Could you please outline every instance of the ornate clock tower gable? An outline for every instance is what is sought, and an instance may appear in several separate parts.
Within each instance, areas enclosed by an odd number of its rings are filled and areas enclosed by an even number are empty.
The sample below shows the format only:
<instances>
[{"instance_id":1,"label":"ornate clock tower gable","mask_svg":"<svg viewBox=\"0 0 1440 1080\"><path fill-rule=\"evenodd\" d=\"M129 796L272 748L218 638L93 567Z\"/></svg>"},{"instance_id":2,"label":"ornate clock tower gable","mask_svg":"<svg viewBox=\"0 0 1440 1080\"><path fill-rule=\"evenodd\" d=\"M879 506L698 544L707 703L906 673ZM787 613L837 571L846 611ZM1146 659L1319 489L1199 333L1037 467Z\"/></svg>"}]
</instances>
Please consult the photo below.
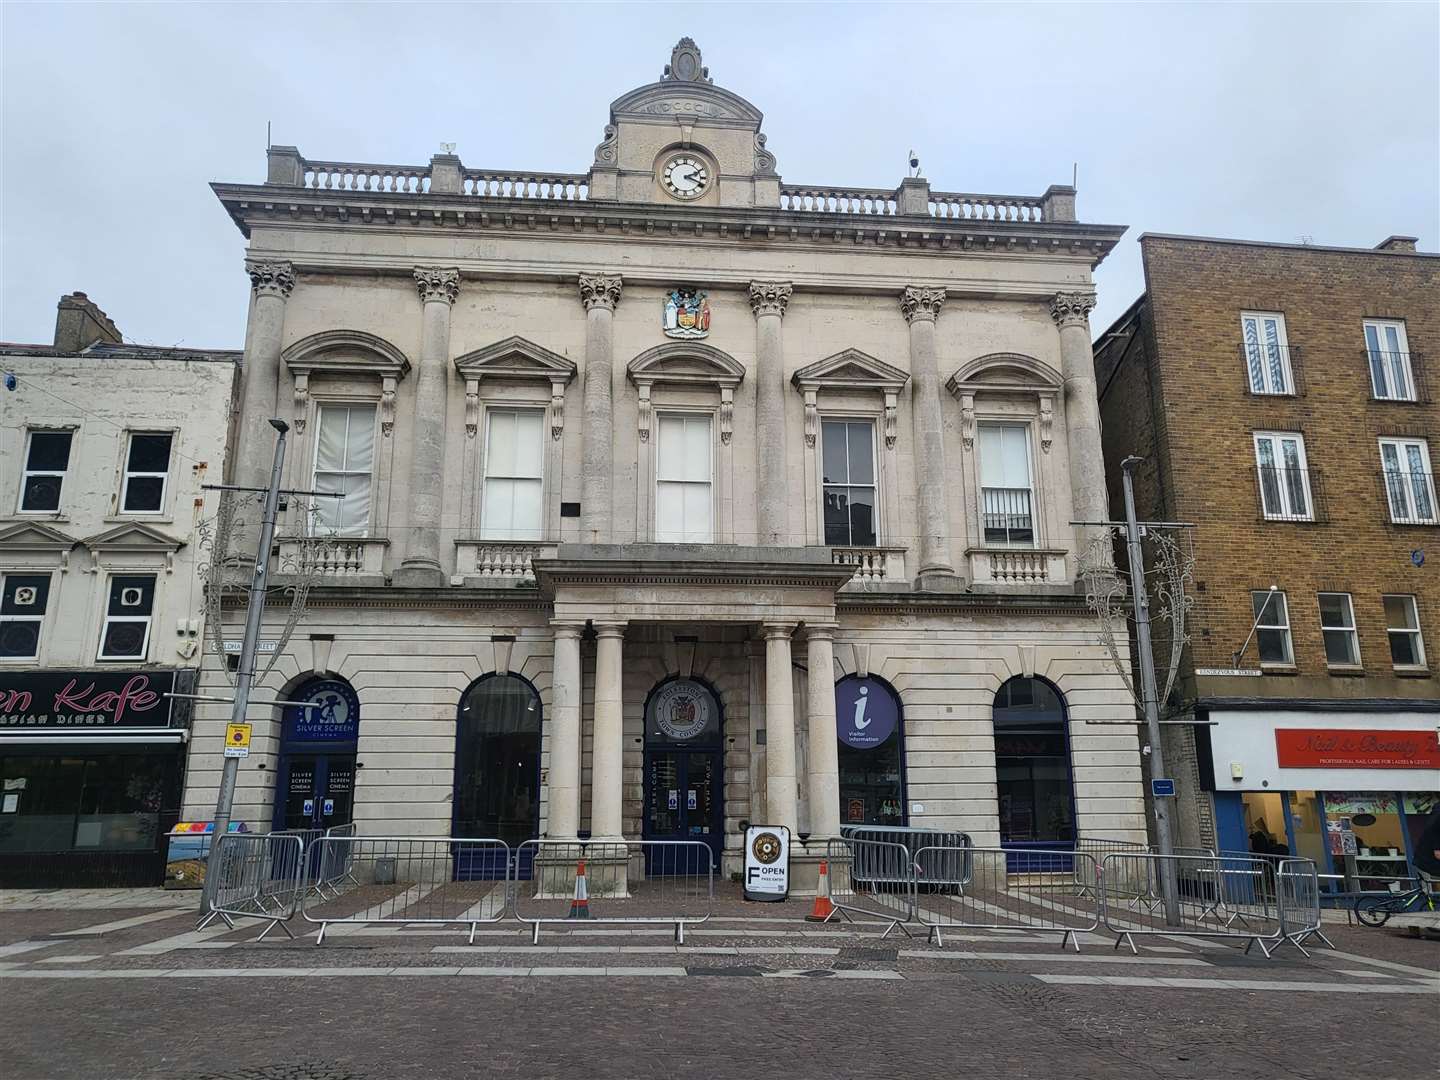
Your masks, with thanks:
<instances>
[{"instance_id":1,"label":"ornate clock tower gable","mask_svg":"<svg viewBox=\"0 0 1440 1080\"><path fill-rule=\"evenodd\" d=\"M779 184L774 155L767 150L761 129L762 113L742 97L715 85L702 61L701 50L691 38L683 38L676 44L659 80L625 94L613 102L602 142L596 148L589 199L717 206L779 207Z\"/></svg>"}]
</instances>

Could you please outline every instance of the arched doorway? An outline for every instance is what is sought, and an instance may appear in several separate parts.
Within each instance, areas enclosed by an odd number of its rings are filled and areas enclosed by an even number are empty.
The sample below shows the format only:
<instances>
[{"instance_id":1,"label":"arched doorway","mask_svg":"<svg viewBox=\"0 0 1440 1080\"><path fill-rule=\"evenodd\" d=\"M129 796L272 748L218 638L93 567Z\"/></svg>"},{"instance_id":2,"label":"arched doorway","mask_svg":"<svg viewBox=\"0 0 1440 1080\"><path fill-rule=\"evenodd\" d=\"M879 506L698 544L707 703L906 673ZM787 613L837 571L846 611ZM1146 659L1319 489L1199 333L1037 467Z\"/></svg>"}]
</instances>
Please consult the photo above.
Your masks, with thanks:
<instances>
[{"instance_id":1,"label":"arched doorway","mask_svg":"<svg viewBox=\"0 0 1440 1080\"><path fill-rule=\"evenodd\" d=\"M330 676L309 679L285 697L292 701L313 703L315 707L284 706L280 755L276 773L273 827L278 830L324 830L352 822L360 707L358 696L348 682Z\"/></svg>"},{"instance_id":2,"label":"arched doorway","mask_svg":"<svg viewBox=\"0 0 1440 1080\"><path fill-rule=\"evenodd\" d=\"M1037 678L1015 677L1003 684L996 695L993 711L1000 835L1002 846L1016 848L1071 848L1075 839L1075 808L1066 712L1063 698L1051 684Z\"/></svg>"},{"instance_id":3,"label":"arched doorway","mask_svg":"<svg viewBox=\"0 0 1440 1080\"><path fill-rule=\"evenodd\" d=\"M696 841L709 845L712 864L718 866L724 843L723 711L717 693L701 679L673 677L655 686L645 703L643 839ZM650 873L664 873L668 867L652 859ZM667 862L676 871L684 870L684 860Z\"/></svg>"},{"instance_id":4,"label":"arched doorway","mask_svg":"<svg viewBox=\"0 0 1440 1080\"><path fill-rule=\"evenodd\" d=\"M887 682L872 676L862 677L851 675L838 680L835 687L841 826L872 825L904 826L907 820L905 795L903 714L899 697Z\"/></svg>"},{"instance_id":5,"label":"arched doorway","mask_svg":"<svg viewBox=\"0 0 1440 1080\"><path fill-rule=\"evenodd\" d=\"M452 837L500 839L513 848L538 835L542 716L540 696L527 680L512 674L491 674L474 681L462 696L458 710L452 826ZM457 868L457 877L479 876L491 867Z\"/></svg>"}]
</instances>

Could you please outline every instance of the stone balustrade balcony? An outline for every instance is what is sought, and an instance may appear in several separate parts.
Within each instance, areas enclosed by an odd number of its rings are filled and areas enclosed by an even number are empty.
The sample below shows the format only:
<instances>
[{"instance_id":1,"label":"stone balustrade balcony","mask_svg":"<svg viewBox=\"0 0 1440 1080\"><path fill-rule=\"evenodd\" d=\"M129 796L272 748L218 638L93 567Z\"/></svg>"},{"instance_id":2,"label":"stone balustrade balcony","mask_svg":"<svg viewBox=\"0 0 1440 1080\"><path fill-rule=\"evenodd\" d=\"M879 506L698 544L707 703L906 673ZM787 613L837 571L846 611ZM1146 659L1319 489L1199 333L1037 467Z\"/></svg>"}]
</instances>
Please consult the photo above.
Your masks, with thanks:
<instances>
[{"instance_id":1,"label":"stone balustrade balcony","mask_svg":"<svg viewBox=\"0 0 1440 1080\"><path fill-rule=\"evenodd\" d=\"M910 588L910 579L906 567L907 547L882 547L852 546L848 547L830 547L832 562L837 565L854 565L856 569L853 577L842 587L842 591L886 591Z\"/></svg>"},{"instance_id":2,"label":"stone balustrade balcony","mask_svg":"<svg viewBox=\"0 0 1440 1080\"><path fill-rule=\"evenodd\" d=\"M1054 549L986 546L969 548L966 553L969 564L970 580L973 586L980 586L1002 591L1035 586L1066 586L1070 584L1066 566L1066 550Z\"/></svg>"},{"instance_id":3,"label":"stone balustrade balcony","mask_svg":"<svg viewBox=\"0 0 1440 1080\"><path fill-rule=\"evenodd\" d=\"M385 556L391 541L385 537L304 537L291 535L277 537L272 572L281 577L314 575L314 584L356 586L385 584Z\"/></svg>"},{"instance_id":4,"label":"stone balustrade balcony","mask_svg":"<svg viewBox=\"0 0 1440 1080\"><path fill-rule=\"evenodd\" d=\"M554 557L559 546L557 541L509 541L465 538L456 540L456 571L450 580L452 585L476 587L534 586L536 582L532 561L537 558Z\"/></svg>"}]
</instances>

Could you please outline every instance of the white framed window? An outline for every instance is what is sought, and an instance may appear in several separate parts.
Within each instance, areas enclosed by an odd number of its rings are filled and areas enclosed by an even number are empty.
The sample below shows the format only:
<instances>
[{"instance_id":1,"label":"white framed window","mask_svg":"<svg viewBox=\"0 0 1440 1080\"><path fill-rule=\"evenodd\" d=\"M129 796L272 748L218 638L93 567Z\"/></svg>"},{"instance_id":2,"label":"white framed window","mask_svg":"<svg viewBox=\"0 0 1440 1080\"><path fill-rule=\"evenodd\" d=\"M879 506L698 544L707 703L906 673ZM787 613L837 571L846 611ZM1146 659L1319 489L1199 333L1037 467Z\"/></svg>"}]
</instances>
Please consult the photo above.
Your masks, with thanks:
<instances>
[{"instance_id":1,"label":"white framed window","mask_svg":"<svg viewBox=\"0 0 1440 1080\"><path fill-rule=\"evenodd\" d=\"M657 415L658 443L656 459L656 538L658 542L709 543L713 538L713 471L712 418L705 414L662 413Z\"/></svg>"},{"instance_id":2,"label":"white framed window","mask_svg":"<svg viewBox=\"0 0 1440 1080\"><path fill-rule=\"evenodd\" d=\"M115 574L110 578L105 617L102 627L98 656L99 660L123 660L142 661L147 658L154 603L156 575Z\"/></svg>"},{"instance_id":3,"label":"white framed window","mask_svg":"<svg viewBox=\"0 0 1440 1080\"><path fill-rule=\"evenodd\" d=\"M985 544L1034 546L1036 536L1030 446L1029 425L1021 423L983 423L978 425L982 528Z\"/></svg>"},{"instance_id":4,"label":"white framed window","mask_svg":"<svg viewBox=\"0 0 1440 1080\"><path fill-rule=\"evenodd\" d=\"M1252 591L1252 612L1257 621L1255 635L1261 664L1291 666L1294 662L1293 649L1286 596L1282 590Z\"/></svg>"},{"instance_id":5,"label":"white framed window","mask_svg":"<svg viewBox=\"0 0 1440 1080\"><path fill-rule=\"evenodd\" d=\"M20 491L18 513L59 513L64 479L68 466L74 432L30 429L28 433Z\"/></svg>"},{"instance_id":6,"label":"white framed window","mask_svg":"<svg viewBox=\"0 0 1440 1080\"><path fill-rule=\"evenodd\" d=\"M1397 668L1423 668L1426 663L1422 634L1420 628L1416 596L1408 594L1393 594L1382 596L1392 663Z\"/></svg>"},{"instance_id":7,"label":"white framed window","mask_svg":"<svg viewBox=\"0 0 1440 1080\"><path fill-rule=\"evenodd\" d=\"M1404 323L1397 320L1366 319L1363 324L1373 395L1376 400L1415 401L1417 397Z\"/></svg>"},{"instance_id":8,"label":"white framed window","mask_svg":"<svg viewBox=\"0 0 1440 1080\"><path fill-rule=\"evenodd\" d=\"M1254 442L1262 512L1266 520L1295 521L1314 521L1314 508L1303 436L1297 433L1269 432L1255 432Z\"/></svg>"},{"instance_id":9,"label":"white framed window","mask_svg":"<svg viewBox=\"0 0 1440 1080\"><path fill-rule=\"evenodd\" d=\"M310 523L311 534L347 537L368 536L375 448L376 407L371 405L323 404L319 407L313 475L313 490L341 494L340 498L318 497Z\"/></svg>"},{"instance_id":10,"label":"white framed window","mask_svg":"<svg viewBox=\"0 0 1440 1080\"><path fill-rule=\"evenodd\" d=\"M48 604L51 578L48 574L5 573L0 584L0 660L32 660L38 658L44 618Z\"/></svg>"},{"instance_id":11,"label":"white framed window","mask_svg":"<svg viewBox=\"0 0 1440 1080\"><path fill-rule=\"evenodd\" d=\"M875 424L868 420L824 419L822 423L822 486L825 544L840 546L875 546L878 541L878 508L875 453Z\"/></svg>"},{"instance_id":12,"label":"white framed window","mask_svg":"<svg viewBox=\"0 0 1440 1080\"><path fill-rule=\"evenodd\" d=\"M1358 666L1360 662L1359 646L1355 623L1352 599L1349 593L1322 593L1318 594L1319 612L1327 664L1334 666Z\"/></svg>"},{"instance_id":13,"label":"white framed window","mask_svg":"<svg viewBox=\"0 0 1440 1080\"><path fill-rule=\"evenodd\" d=\"M501 540L539 540L543 537L544 515L543 484L544 467L544 409L487 408L482 491L481 529L483 538Z\"/></svg>"},{"instance_id":14,"label":"white framed window","mask_svg":"<svg viewBox=\"0 0 1440 1080\"><path fill-rule=\"evenodd\" d=\"M165 495L168 484L173 434L168 432L129 432L121 494L120 510L125 514L161 514L165 508Z\"/></svg>"},{"instance_id":15,"label":"white framed window","mask_svg":"<svg viewBox=\"0 0 1440 1080\"><path fill-rule=\"evenodd\" d=\"M1295 389L1283 313L1241 312L1242 349L1246 364L1250 391L1255 394L1294 395Z\"/></svg>"},{"instance_id":16,"label":"white framed window","mask_svg":"<svg viewBox=\"0 0 1440 1080\"><path fill-rule=\"evenodd\" d=\"M1403 524L1437 524L1436 492L1427 443L1425 439L1380 438L1379 446L1391 522Z\"/></svg>"}]
</instances>

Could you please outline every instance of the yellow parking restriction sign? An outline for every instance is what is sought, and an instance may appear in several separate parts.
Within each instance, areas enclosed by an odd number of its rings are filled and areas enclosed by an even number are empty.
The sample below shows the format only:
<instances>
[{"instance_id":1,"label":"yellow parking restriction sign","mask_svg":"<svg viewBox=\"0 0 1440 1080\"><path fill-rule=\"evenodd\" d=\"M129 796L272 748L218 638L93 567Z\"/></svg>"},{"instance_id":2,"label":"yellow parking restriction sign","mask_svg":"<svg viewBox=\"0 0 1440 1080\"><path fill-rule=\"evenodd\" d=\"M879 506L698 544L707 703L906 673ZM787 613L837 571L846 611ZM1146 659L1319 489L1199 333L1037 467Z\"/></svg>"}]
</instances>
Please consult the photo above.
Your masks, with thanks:
<instances>
[{"instance_id":1,"label":"yellow parking restriction sign","mask_svg":"<svg viewBox=\"0 0 1440 1080\"><path fill-rule=\"evenodd\" d=\"M252 725L248 723L229 723L226 730L226 743L224 753L225 757L243 758L248 757L252 731Z\"/></svg>"}]
</instances>

